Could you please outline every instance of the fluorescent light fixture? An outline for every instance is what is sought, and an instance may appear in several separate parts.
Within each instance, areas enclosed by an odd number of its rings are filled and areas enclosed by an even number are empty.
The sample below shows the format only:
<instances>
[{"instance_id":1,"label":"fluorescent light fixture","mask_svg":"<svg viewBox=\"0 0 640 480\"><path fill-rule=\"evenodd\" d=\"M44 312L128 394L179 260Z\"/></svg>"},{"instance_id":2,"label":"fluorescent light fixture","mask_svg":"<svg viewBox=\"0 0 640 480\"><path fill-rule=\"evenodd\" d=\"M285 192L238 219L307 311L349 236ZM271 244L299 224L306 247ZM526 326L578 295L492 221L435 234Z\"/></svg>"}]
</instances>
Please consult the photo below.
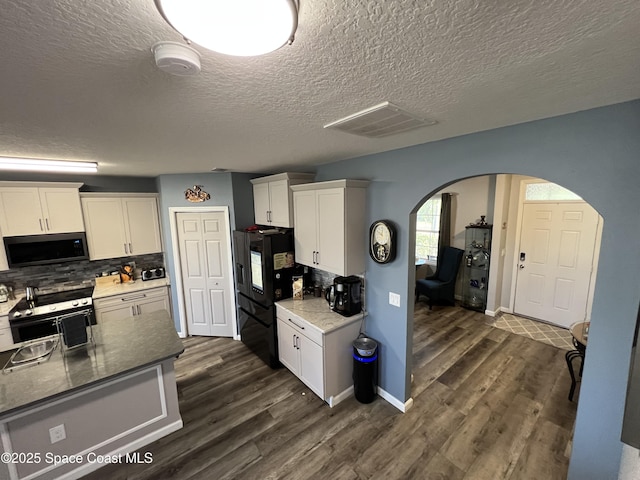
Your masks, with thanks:
<instances>
[{"instance_id":1,"label":"fluorescent light fixture","mask_svg":"<svg viewBox=\"0 0 640 480\"><path fill-rule=\"evenodd\" d=\"M35 171L42 171L68 173L97 173L97 162L83 162L56 160L51 160L24 158L20 158L0 157L0 170Z\"/></svg>"},{"instance_id":2,"label":"fluorescent light fixture","mask_svg":"<svg viewBox=\"0 0 640 480\"><path fill-rule=\"evenodd\" d=\"M155 0L158 9L168 23L188 40L210 50L229 55L240 56L255 56L271 52L285 45L292 43L298 22L298 0Z\"/></svg>"}]
</instances>

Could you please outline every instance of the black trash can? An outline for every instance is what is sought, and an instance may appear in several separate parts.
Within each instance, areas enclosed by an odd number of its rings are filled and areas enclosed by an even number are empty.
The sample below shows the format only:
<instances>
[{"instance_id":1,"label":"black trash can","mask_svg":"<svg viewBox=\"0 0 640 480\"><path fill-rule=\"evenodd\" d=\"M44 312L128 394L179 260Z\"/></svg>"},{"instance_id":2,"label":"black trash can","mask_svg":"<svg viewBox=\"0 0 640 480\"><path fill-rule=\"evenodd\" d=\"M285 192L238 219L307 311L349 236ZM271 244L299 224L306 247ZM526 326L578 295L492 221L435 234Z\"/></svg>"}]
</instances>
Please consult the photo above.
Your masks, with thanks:
<instances>
[{"instance_id":1,"label":"black trash can","mask_svg":"<svg viewBox=\"0 0 640 480\"><path fill-rule=\"evenodd\" d=\"M362 403L372 403L376 397L377 393L378 361L377 342L371 338L365 337L360 337L353 341L353 372L354 390L355 398Z\"/></svg>"}]
</instances>

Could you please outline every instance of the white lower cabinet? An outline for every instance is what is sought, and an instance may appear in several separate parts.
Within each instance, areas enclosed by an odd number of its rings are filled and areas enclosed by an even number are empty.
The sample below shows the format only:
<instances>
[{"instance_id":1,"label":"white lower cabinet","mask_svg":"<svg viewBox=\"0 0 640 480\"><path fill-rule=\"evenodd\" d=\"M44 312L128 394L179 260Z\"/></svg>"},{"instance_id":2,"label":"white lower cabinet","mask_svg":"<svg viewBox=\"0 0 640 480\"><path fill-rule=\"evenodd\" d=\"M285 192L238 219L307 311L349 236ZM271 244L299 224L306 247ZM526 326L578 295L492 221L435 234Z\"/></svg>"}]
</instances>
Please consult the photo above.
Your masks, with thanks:
<instances>
[{"instance_id":1,"label":"white lower cabinet","mask_svg":"<svg viewBox=\"0 0 640 480\"><path fill-rule=\"evenodd\" d=\"M324 399L324 382L323 359L323 351L322 347L311 340L304 335L302 328L290 326L285 320L278 318L278 340L279 354L281 363L297 376L315 393L320 397Z\"/></svg>"},{"instance_id":2,"label":"white lower cabinet","mask_svg":"<svg viewBox=\"0 0 640 480\"><path fill-rule=\"evenodd\" d=\"M164 310L171 312L169 295L167 287L158 287L152 289L142 290L126 294L98 299L94 300L95 311L98 324L102 322L111 320L138 316L147 313Z\"/></svg>"},{"instance_id":3,"label":"white lower cabinet","mask_svg":"<svg viewBox=\"0 0 640 480\"><path fill-rule=\"evenodd\" d=\"M352 372L353 367L352 342L358 336L362 315L346 318L329 311L323 298L326 316L331 318L329 329L323 329L326 324L316 313L309 321L276 303L278 344L280 362L295 375L316 394L332 407L352 394L353 387ZM305 302L316 302L316 298Z\"/></svg>"}]
</instances>

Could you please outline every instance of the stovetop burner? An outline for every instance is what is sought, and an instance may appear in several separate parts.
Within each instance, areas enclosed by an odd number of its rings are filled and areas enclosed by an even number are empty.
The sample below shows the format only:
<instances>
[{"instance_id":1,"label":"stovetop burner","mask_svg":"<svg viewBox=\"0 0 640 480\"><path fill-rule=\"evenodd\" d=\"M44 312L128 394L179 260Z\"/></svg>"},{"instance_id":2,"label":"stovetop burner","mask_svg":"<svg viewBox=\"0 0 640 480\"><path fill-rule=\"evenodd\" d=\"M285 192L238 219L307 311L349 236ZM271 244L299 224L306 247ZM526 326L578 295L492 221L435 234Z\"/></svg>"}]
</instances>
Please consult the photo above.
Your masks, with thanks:
<instances>
[{"instance_id":1,"label":"stovetop burner","mask_svg":"<svg viewBox=\"0 0 640 480\"><path fill-rule=\"evenodd\" d=\"M10 321L16 320L24 320L28 318L33 318L44 315L49 316L68 312L92 305L92 301L93 287L84 288L39 295L35 301L28 301L24 298L19 301L9 312L9 317Z\"/></svg>"}]
</instances>

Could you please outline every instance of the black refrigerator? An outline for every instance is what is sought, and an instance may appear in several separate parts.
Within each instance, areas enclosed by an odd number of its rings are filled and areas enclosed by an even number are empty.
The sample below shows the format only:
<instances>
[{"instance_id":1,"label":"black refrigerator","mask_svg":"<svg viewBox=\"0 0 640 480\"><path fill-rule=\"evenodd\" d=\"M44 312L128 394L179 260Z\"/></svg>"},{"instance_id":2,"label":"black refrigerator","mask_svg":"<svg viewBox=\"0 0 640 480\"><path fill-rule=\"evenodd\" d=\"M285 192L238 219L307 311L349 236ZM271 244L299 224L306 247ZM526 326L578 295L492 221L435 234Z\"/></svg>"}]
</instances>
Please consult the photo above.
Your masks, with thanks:
<instances>
[{"instance_id":1,"label":"black refrigerator","mask_svg":"<svg viewBox=\"0 0 640 480\"><path fill-rule=\"evenodd\" d=\"M278 357L275 302L292 296L292 278L296 271L294 260L294 243L292 230L253 232L237 231L233 233L239 329L242 342L255 353L272 368L281 367Z\"/></svg>"}]
</instances>

